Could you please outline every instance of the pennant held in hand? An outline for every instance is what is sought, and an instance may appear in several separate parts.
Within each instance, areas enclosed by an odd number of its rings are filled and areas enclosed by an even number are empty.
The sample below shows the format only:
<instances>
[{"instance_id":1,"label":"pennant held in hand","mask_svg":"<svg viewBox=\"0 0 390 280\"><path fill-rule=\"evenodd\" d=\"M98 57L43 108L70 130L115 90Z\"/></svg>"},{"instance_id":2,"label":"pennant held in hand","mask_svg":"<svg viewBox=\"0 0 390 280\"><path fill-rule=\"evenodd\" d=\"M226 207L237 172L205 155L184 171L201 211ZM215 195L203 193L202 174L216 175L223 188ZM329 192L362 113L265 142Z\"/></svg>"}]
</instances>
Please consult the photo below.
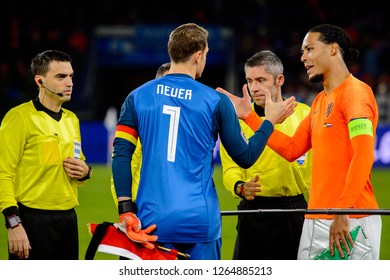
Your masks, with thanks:
<instances>
[{"instance_id":1,"label":"pennant held in hand","mask_svg":"<svg viewBox=\"0 0 390 280\"><path fill-rule=\"evenodd\" d=\"M92 235L92 238L88 247L85 258L87 260L91 260L94 258L96 251L103 253L116 255L135 260L173 260L177 259L179 253L177 250L164 248L157 246L153 249L149 249L131 240L121 231L115 227L113 223L104 222L100 224L94 224L92 223L88 224L89 231Z\"/></svg>"},{"instance_id":2,"label":"pennant held in hand","mask_svg":"<svg viewBox=\"0 0 390 280\"><path fill-rule=\"evenodd\" d=\"M350 234L355 245L353 247L348 243L349 249L351 250L351 254L352 255L348 256L345 249L343 245L341 245L345 257L343 259L336 248L333 256L331 255L328 243L329 233L329 226L315 219L314 223L312 243L311 250L310 254L314 254L313 260L363 260L371 252L372 248L371 246L367 244L367 238L365 232L361 226L357 226L350 231Z\"/></svg>"}]
</instances>

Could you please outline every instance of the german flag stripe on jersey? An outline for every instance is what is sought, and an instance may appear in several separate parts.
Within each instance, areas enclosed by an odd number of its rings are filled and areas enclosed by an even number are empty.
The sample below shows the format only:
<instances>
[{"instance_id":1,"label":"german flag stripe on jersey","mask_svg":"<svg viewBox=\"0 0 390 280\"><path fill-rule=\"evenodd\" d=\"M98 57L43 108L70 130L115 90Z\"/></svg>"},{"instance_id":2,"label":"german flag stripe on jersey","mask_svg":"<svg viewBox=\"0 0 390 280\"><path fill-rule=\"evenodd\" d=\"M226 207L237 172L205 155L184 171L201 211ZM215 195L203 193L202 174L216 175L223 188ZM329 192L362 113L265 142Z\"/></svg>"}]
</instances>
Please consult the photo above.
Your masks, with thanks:
<instances>
[{"instance_id":1,"label":"german flag stripe on jersey","mask_svg":"<svg viewBox=\"0 0 390 280\"><path fill-rule=\"evenodd\" d=\"M136 145L138 137L138 134L136 130L130 127L123 125L117 125L115 137L117 138L121 138L129 141L135 145Z\"/></svg>"}]
</instances>

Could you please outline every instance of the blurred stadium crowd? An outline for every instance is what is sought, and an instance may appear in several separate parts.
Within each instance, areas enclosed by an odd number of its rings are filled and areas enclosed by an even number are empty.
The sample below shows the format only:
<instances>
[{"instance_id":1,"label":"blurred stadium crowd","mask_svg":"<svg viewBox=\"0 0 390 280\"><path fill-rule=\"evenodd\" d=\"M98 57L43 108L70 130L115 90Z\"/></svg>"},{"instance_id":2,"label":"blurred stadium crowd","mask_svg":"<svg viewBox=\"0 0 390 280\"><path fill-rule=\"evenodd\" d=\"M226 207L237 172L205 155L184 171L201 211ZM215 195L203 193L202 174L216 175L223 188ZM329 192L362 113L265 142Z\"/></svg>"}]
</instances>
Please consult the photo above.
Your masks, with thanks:
<instances>
[{"instance_id":1,"label":"blurred stadium crowd","mask_svg":"<svg viewBox=\"0 0 390 280\"><path fill-rule=\"evenodd\" d=\"M372 86L377 98L380 114L380 124L390 124L390 15L377 0L368 1L360 0L353 1L317 0L287 1L281 0L197 0L177 1L137 0L85 1L81 3L72 1L58 2L42 0L44 1L22 3L18 1L11 1L3 5L0 28L1 39L0 50L0 119L12 107L24 101L30 100L37 91L33 86L29 68L30 60L36 53L46 49L59 49L67 52L73 57L73 66L76 72L74 80L75 86L86 78L87 64L93 30L97 25L123 26L123 25L168 23L179 24L186 22L194 22L201 24L226 26L234 30L237 70L241 82L244 82L243 64L253 53L262 49L271 49L282 58L285 68L286 83L284 87L284 95L294 95L301 101L310 104L319 89L307 83L307 76L300 60L300 48L303 37L309 28L320 23L331 23L345 28L351 37L353 44L361 53L360 60L350 67L351 72ZM76 112L83 109L76 107Z\"/></svg>"}]
</instances>

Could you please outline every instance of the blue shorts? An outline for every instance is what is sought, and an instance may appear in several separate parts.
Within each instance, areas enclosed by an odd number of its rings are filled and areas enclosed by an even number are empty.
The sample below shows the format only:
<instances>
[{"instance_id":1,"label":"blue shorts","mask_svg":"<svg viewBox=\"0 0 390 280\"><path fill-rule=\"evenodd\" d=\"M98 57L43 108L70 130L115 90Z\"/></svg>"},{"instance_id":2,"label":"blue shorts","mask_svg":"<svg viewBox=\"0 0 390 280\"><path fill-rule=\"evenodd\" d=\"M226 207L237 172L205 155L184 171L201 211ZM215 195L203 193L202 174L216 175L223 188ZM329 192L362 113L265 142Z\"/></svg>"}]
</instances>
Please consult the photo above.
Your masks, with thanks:
<instances>
[{"instance_id":1,"label":"blue shorts","mask_svg":"<svg viewBox=\"0 0 390 280\"><path fill-rule=\"evenodd\" d=\"M188 257L184 257L179 254L179 259L198 260L221 260L221 246L222 242L220 238L214 241L202 243L188 243L190 244L182 243L157 243L161 246L179 251L181 253L190 255Z\"/></svg>"}]
</instances>

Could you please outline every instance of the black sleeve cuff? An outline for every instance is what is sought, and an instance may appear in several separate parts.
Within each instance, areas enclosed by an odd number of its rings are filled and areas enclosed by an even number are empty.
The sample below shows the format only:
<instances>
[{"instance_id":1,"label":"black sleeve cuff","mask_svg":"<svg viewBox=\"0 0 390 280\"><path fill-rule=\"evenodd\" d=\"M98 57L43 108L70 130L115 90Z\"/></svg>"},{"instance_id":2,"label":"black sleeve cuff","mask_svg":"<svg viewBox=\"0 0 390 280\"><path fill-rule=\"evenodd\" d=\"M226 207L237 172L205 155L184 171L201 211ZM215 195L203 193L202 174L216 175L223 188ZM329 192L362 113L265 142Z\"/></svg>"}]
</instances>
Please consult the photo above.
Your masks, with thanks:
<instances>
[{"instance_id":1,"label":"black sleeve cuff","mask_svg":"<svg viewBox=\"0 0 390 280\"><path fill-rule=\"evenodd\" d=\"M128 212L131 212L135 214L137 213L137 208L135 203L130 199L131 200L127 200L118 202L118 213L120 214Z\"/></svg>"},{"instance_id":2,"label":"black sleeve cuff","mask_svg":"<svg viewBox=\"0 0 390 280\"><path fill-rule=\"evenodd\" d=\"M80 179L77 180L79 181L84 181L91 178L92 172L92 167L89 165L87 165L89 169L88 170L88 174L84 177Z\"/></svg>"},{"instance_id":3,"label":"black sleeve cuff","mask_svg":"<svg viewBox=\"0 0 390 280\"><path fill-rule=\"evenodd\" d=\"M3 210L2 212L5 218L6 218L13 215L18 215L18 207L16 206L13 206L9 207Z\"/></svg>"}]
</instances>

